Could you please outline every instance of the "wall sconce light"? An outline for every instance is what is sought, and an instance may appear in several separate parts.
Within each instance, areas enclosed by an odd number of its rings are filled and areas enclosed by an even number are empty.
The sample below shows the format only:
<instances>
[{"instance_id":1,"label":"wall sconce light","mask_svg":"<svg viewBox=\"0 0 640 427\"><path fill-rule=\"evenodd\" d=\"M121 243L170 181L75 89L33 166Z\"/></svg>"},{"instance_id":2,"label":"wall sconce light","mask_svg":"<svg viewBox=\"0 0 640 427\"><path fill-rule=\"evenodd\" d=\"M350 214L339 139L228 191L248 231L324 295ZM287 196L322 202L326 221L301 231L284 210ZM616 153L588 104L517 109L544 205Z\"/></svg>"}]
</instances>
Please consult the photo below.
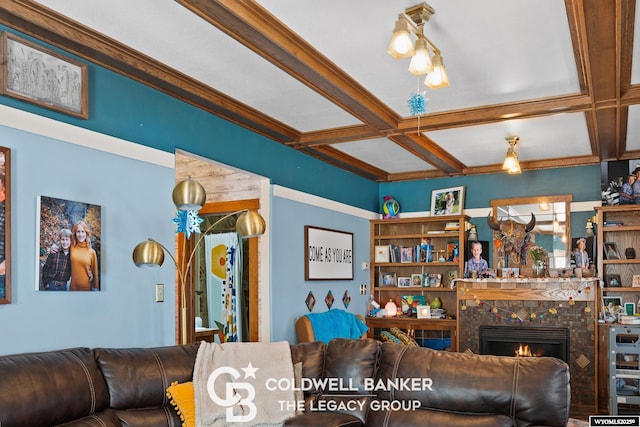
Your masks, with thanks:
<instances>
[{"instance_id":1,"label":"wall sconce light","mask_svg":"<svg viewBox=\"0 0 640 427\"><path fill-rule=\"evenodd\" d=\"M213 230L226 219L241 213L236 222L236 231L241 239L246 239L264 234L266 227L265 221L257 212L244 209L225 215L212 224L202 233L199 228L200 220L195 227L187 224L186 229L180 225L177 230L186 243L191 231L201 233L190 253L183 253L180 265L177 260L165 246L151 238L138 244L134 249L132 256L134 264L138 267L154 267L163 265L165 251L169 256L174 264L178 274L177 285L180 297L180 311L178 315L180 328L179 343L187 344L187 328L194 323L186 318L186 290L187 280L196 251L206 235ZM206 198L206 192L202 185L189 179L178 183L174 188L172 195L174 203L179 212L177 218L183 217L192 222L194 217L198 219L197 212L204 205ZM181 247L185 247L184 243Z\"/></svg>"},{"instance_id":2,"label":"wall sconce light","mask_svg":"<svg viewBox=\"0 0 640 427\"><path fill-rule=\"evenodd\" d=\"M588 237L594 236L594 226L591 220L592 219L588 219L586 223L585 231L585 235Z\"/></svg>"},{"instance_id":3,"label":"wall sconce light","mask_svg":"<svg viewBox=\"0 0 640 427\"><path fill-rule=\"evenodd\" d=\"M477 241L478 239L477 230L475 225L471 224L471 227L469 231L468 238L469 241Z\"/></svg>"},{"instance_id":4,"label":"wall sconce light","mask_svg":"<svg viewBox=\"0 0 640 427\"><path fill-rule=\"evenodd\" d=\"M427 75L424 82L431 90L449 86L449 80L443 64L441 52L424 34L423 27L435 10L424 2L406 9L403 13L399 14L390 43L387 48L387 52L395 59L412 57L408 70L415 76ZM415 48L411 36L411 31L417 38Z\"/></svg>"},{"instance_id":5,"label":"wall sconce light","mask_svg":"<svg viewBox=\"0 0 640 427\"><path fill-rule=\"evenodd\" d=\"M395 317L397 314L397 306L394 302L393 300L389 300L385 306L385 315L388 317Z\"/></svg>"},{"instance_id":6,"label":"wall sconce light","mask_svg":"<svg viewBox=\"0 0 640 427\"><path fill-rule=\"evenodd\" d=\"M505 138L510 146L506 154L502 169L507 170L509 174L517 174L521 173L521 169L517 155L515 151L515 146L519 140L519 136L511 136Z\"/></svg>"}]
</instances>

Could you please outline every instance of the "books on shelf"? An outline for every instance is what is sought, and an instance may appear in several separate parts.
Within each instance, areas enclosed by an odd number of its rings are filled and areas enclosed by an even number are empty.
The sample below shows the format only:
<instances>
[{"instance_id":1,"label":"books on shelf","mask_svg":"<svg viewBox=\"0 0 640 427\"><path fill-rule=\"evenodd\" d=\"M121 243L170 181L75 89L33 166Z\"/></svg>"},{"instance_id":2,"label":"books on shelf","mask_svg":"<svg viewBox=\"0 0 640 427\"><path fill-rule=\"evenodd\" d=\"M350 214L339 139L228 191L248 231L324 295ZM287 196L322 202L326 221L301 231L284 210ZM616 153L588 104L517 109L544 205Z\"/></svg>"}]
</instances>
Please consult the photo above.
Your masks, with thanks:
<instances>
[{"instance_id":1,"label":"books on shelf","mask_svg":"<svg viewBox=\"0 0 640 427\"><path fill-rule=\"evenodd\" d=\"M606 226L620 226L624 225L623 221L617 220L610 220L606 221L603 221L603 225Z\"/></svg>"},{"instance_id":2,"label":"books on shelf","mask_svg":"<svg viewBox=\"0 0 640 427\"><path fill-rule=\"evenodd\" d=\"M640 324L640 316L630 315L620 315L619 318L619 323L622 324Z\"/></svg>"},{"instance_id":3,"label":"books on shelf","mask_svg":"<svg viewBox=\"0 0 640 427\"><path fill-rule=\"evenodd\" d=\"M446 222L445 227L445 231L458 231L460 226L459 222Z\"/></svg>"}]
</instances>

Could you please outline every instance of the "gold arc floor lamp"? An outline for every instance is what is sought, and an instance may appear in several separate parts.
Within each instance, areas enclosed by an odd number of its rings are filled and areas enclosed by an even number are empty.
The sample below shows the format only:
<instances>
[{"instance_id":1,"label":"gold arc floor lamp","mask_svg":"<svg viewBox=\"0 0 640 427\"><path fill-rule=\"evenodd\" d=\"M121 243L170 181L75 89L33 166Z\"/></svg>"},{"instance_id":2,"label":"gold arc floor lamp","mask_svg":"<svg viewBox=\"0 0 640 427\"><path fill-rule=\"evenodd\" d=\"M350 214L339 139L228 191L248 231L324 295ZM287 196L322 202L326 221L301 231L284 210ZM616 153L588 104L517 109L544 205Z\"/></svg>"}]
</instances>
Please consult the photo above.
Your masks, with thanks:
<instances>
[{"instance_id":1,"label":"gold arc floor lamp","mask_svg":"<svg viewBox=\"0 0 640 427\"><path fill-rule=\"evenodd\" d=\"M265 221L259 213L247 209L243 209L225 215L209 226L203 231L199 231L199 225L195 233L201 233L190 253L184 253L180 264L168 248L157 241L151 238L136 245L132 255L134 264L138 267L154 267L161 266L164 261L164 253L166 252L173 262L178 273L178 284L181 300L179 318L181 337L180 344L187 344L187 329L189 324L186 314L186 280L197 249L206 235L225 220L235 215L240 214L236 222L236 232L241 239L246 239L264 234L266 227ZM200 183L189 179L180 182L176 185L172 193L174 204L179 211L199 211L206 201L206 192ZM184 231L177 231L183 234L183 238L188 239ZM197 212L191 215L197 216Z\"/></svg>"}]
</instances>

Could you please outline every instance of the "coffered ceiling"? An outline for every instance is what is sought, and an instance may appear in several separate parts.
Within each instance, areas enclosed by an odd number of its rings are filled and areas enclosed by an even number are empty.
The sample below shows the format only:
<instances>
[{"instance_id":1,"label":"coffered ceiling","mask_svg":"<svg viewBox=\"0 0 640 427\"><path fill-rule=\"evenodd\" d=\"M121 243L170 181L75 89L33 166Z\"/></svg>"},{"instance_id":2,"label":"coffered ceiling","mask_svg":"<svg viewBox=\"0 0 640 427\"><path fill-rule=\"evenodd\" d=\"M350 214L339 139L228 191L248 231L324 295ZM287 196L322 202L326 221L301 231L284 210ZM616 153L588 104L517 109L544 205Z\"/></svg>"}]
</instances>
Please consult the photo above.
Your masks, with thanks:
<instances>
[{"instance_id":1,"label":"coffered ceiling","mask_svg":"<svg viewBox=\"0 0 640 427\"><path fill-rule=\"evenodd\" d=\"M380 182L499 172L508 146L505 137L515 135L521 137L516 149L523 170L599 163L603 160L640 158L640 77L638 48L633 46L638 19L635 0L428 0L435 13L424 26L425 35L441 50L451 86L432 91L408 71L409 59L395 60L385 52L399 12L420 2L415 0L39 0L0 0L1 23L158 89L304 153L367 178ZM406 101L418 91L428 98L427 113L413 117Z\"/></svg>"}]
</instances>

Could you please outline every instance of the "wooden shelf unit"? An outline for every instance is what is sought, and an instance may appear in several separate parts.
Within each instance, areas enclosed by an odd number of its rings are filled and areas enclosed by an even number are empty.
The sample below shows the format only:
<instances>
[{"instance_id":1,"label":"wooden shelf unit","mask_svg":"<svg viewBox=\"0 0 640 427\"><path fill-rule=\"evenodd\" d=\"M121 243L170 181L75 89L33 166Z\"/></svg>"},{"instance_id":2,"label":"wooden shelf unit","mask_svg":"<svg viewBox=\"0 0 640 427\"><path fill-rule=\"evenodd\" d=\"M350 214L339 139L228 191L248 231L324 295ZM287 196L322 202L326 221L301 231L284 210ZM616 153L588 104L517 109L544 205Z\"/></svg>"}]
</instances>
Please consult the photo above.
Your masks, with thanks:
<instances>
[{"instance_id":1,"label":"wooden shelf unit","mask_svg":"<svg viewBox=\"0 0 640 427\"><path fill-rule=\"evenodd\" d=\"M463 276L466 245L466 234L465 230L469 217L464 215L372 220L370 224L371 259L370 270L371 297L383 307L390 300L394 300L395 304L401 307L401 297L407 295L424 295L428 305L436 296L440 299L448 317L444 319L418 319L414 317L367 318L367 323L370 328L370 336L374 336L381 330L395 327L413 334L417 331L443 331L449 334L451 341L450 351L457 351L457 319L456 321L457 295L456 290L449 287L450 281ZM428 239L430 245L433 245L433 262L382 262L376 261L376 246L392 246L414 248L421 243L423 239ZM379 273L393 273L398 277L410 277L414 274L441 274L441 283L439 287L410 286L412 287L381 286ZM458 252L456 260L448 260L447 246L453 242L457 242ZM458 223L458 230L445 232L446 224ZM438 261L441 255L446 261Z\"/></svg>"},{"instance_id":2,"label":"wooden shelf unit","mask_svg":"<svg viewBox=\"0 0 640 427\"><path fill-rule=\"evenodd\" d=\"M604 206L595 208L597 216L597 267L598 275L603 281L604 286L598 294L598 300L596 306L599 312L603 310L602 297L620 297L623 305L628 301L637 304L640 298L640 287L632 287L633 275L640 275L640 205L617 205L615 206ZM611 370L609 357L613 349L610 343L610 328L619 328L631 327L635 325L605 324L599 323L598 327L597 352L597 400L599 413L612 413L618 409L611 406L613 392L610 396ZM604 244L612 241L616 244L620 259L606 259ZM606 277L615 273L620 276L621 287L606 287ZM635 248L637 257L633 259L625 259L625 248ZM611 225L612 222L620 221L622 225ZM640 310L636 305L636 311Z\"/></svg>"}]
</instances>

